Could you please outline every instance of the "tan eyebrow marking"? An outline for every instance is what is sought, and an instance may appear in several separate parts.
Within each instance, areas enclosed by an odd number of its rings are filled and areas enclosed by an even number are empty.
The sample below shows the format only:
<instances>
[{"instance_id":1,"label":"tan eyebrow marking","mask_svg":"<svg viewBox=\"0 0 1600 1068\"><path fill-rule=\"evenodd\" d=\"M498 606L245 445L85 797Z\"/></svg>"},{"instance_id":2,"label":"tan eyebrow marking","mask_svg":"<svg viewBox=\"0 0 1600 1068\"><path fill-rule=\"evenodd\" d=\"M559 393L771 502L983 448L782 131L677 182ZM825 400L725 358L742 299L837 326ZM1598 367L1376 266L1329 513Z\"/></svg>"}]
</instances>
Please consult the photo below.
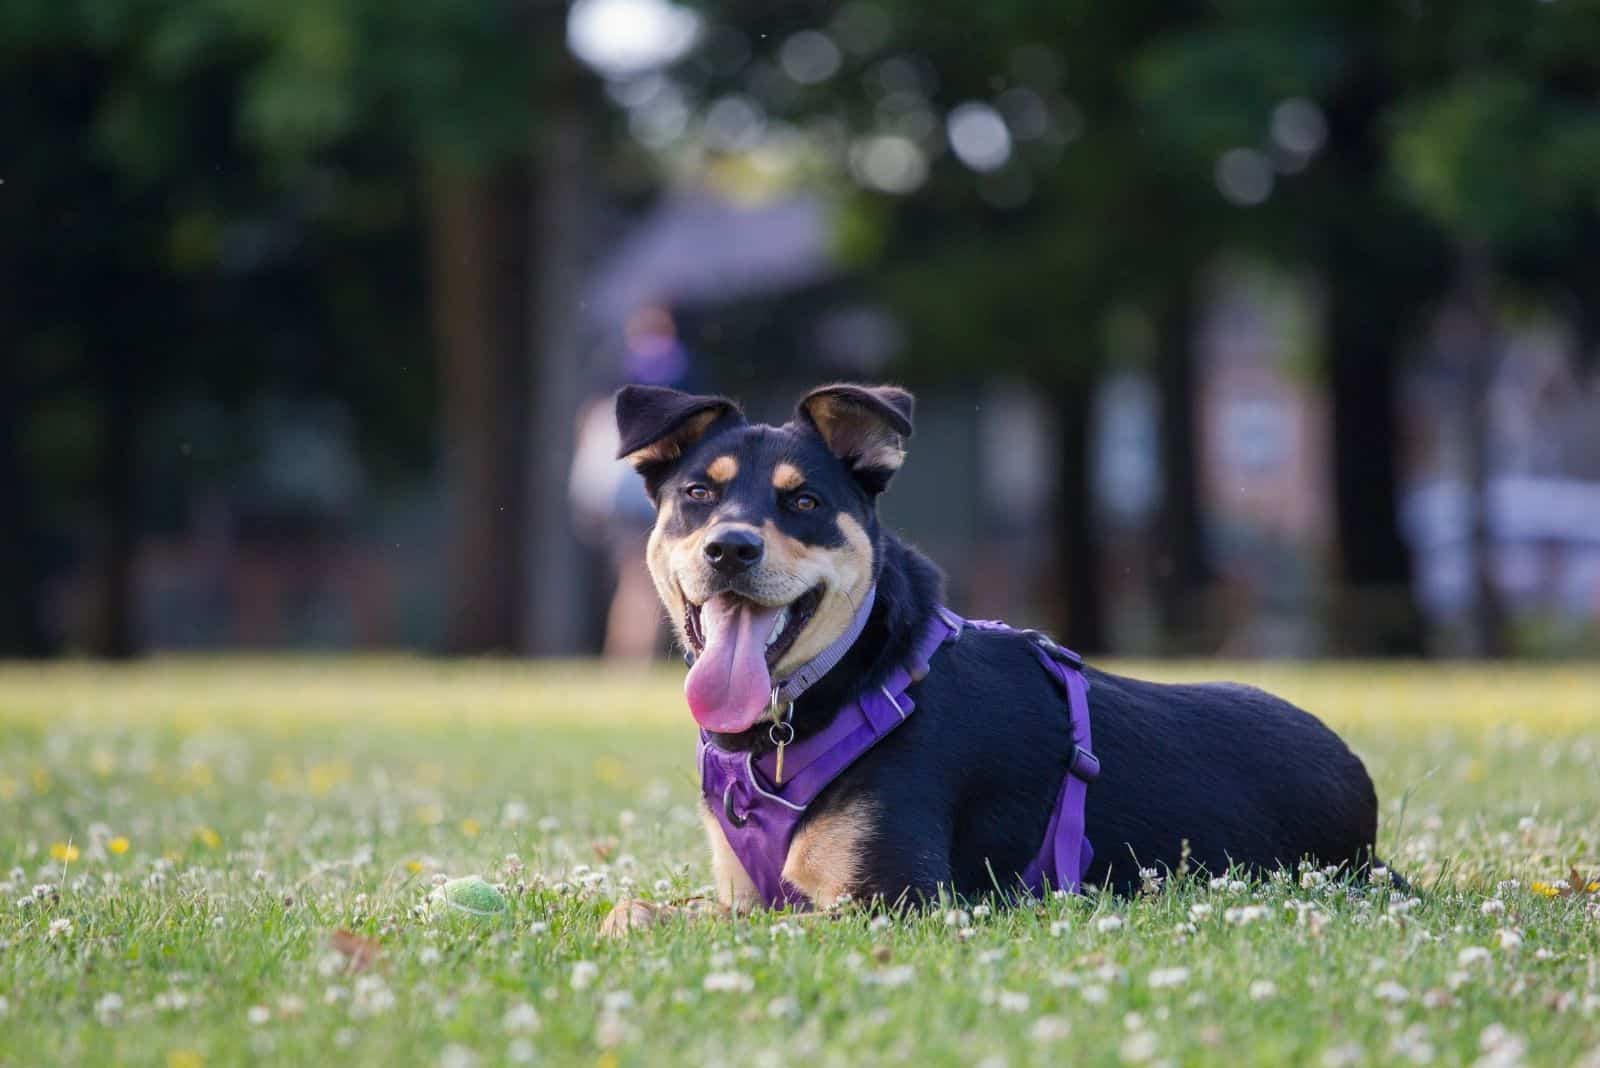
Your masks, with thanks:
<instances>
[{"instance_id":1,"label":"tan eyebrow marking","mask_svg":"<svg viewBox=\"0 0 1600 1068\"><path fill-rule=\"evenodd\" d=\"M785 462L777 465L774 470L772 478L772 484L774 488L785 491L796 489L804 483L804 476L800 470L791 464Z\"/></svg>"},{"instance_id":2,"label":"tan eyebrow marking","mask_svg":"<svg viewBox=\"0 0 1600 1068\"><path fill-rule=\"evenodd\" d=\"M712 479L719 482L731 482L738 474L738 462L732 455L724 455L714 460L707 468L707 475Z\"/></svg>"}]
</instances>

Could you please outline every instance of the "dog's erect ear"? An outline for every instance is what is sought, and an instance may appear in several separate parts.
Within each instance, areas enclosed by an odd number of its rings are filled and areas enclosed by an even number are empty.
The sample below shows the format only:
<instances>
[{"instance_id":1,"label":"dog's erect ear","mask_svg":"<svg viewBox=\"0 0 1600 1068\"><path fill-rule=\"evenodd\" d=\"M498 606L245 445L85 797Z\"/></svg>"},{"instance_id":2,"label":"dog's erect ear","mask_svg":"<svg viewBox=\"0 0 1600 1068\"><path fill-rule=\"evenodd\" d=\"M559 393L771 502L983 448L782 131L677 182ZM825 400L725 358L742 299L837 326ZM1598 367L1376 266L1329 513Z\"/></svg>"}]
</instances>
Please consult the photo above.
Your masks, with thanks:
<instances>
[{"instance_id":1,"label":"dog's erect ear","mask_svg":"<svg viewBox=\"0 0 1600 1068\"><path fill-rule=\"evenodd\" d=\"M743 412L730 400L720 396L695 395L661 387L628 385L617 392L615 403L620 442L618 457L628 460L643 476L652 498L666 473L685 451L718 424L739 425L744 423Z\"/></svg>"},{"instance_id":2,"label":"dog's erect ear","mask_svg":"<svg viewBox=\"0 0 1600 1068\"><path fill-rule=\"evenodd\" d=\"M914 400L911 392L892 386L868 387L848 384L835 384L814 389L802 399L798 407L799 417L816 429L833 453L845 462L870 494L881 493L906 457L903 440L912 434Z\"/></svg>"}]
</instances>

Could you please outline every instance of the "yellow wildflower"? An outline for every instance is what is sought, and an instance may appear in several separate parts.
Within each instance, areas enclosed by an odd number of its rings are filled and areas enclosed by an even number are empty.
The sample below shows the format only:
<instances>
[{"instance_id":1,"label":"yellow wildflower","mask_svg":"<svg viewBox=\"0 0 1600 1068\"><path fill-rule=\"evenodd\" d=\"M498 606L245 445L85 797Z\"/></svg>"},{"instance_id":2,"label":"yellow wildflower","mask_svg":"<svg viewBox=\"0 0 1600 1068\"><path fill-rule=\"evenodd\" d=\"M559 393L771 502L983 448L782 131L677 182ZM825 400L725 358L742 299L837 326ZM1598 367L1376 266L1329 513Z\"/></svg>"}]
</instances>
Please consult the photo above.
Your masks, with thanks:
<instances>
[{"instance_id":1,"label":"yellow wildflower","mask_svg":"<svg viewBox=\"0 0 1600 1068\"><path fill-rule=\"evenodd\" d=\"M405 866L408 872L413 875L421 873L424 866L420 861L414 859L407 862Z\"/></svg>"},{"instance_id":2,"label":"yellow wildflower","mask_svg":"<svg viewBox=\"0 0 1600 1068\"><path fill-rule=\"evenodd\" d=\"M49 848L49 855L54 860L69 863L78 859L80 852L78 847L69 842L55 842Z\"/></svg>"},{"instance_id":3,"label":"yellow wildflower","mask_svg":"<svg viewBox=\"0 0 1600 1068\"><path fill-rule=\"evenodd\" d=\"M170 1051L166 1059L167 1068L204 1068L204 1057L199 1053L192 1050L183 1049Z\"/></svg>"},{"instance_id":4,"label":"yellow wildflower","mask_svg":"<svg viewBox=\"0 0 1600 1068\"><path fill-rule=\"evenodd\" d=\"M469 817L461 820L460 827L462 833L469 837L475 837L481 832L481 824L475 819Z\"/></svg>"},{"instance_id":5,"label":"yellow wildflower","mask_svg":"<svg viewBox=\"0 0 1600 1068\"><path fill-rule=\"evenodd\" d=\"M221 843L220 835L213 829L207 826L196 829L193 836L208 849L217 849Z\"/></svg>"},{"instance_id":6,"label":"yellow wildflower","mask_svg":"<svg viewBox=\"0 0 1600 1068\"><path fill-rule=\"evenodd\" d=\"M107 842L107 848L113 855L121 855L127 852L130 846L128 838L119 835L112 838Z\"/></svg>"}]
</instances>

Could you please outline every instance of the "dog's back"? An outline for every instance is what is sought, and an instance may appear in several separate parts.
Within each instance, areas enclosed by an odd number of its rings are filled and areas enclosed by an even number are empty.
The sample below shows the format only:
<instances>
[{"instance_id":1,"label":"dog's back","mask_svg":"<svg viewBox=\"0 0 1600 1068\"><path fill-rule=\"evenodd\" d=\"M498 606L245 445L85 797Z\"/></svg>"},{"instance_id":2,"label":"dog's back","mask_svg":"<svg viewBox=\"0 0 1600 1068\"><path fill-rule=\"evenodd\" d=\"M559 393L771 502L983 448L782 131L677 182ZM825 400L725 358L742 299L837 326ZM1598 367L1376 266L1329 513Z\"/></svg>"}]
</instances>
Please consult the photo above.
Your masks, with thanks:
<instances>
[{"instance_id":1,"label":"dog's back","mask_svg":"<svg viewBox=\"0 0 1600 1068\"><path fill-rule=\"evenodd\" d=\"M1226 683L1165 685L1090 670L1093 746L1103 770L1087 793L1087 832L1097 855L1085 881L1124 890L1140 885L1140 869L1177 870L1187 842L1189 868L1220 875L1236 863L1263 873L1306 857L1354 870L1370 865L1378 812L1374 788L1360 760L1320 720L1287 702L1247 686ZM1038 851L1073 745L1064 699L1019 634L969 631L938 655L929 676L914 690L918 713L848 774L839 794L857 803L866 798L897 831L892 840L878 842L867 884L886 891L898 884L948 885L965 896L1006 888ZM928 842L950 842L948 868L934 862Z\"/></svg>"}]
</instances>

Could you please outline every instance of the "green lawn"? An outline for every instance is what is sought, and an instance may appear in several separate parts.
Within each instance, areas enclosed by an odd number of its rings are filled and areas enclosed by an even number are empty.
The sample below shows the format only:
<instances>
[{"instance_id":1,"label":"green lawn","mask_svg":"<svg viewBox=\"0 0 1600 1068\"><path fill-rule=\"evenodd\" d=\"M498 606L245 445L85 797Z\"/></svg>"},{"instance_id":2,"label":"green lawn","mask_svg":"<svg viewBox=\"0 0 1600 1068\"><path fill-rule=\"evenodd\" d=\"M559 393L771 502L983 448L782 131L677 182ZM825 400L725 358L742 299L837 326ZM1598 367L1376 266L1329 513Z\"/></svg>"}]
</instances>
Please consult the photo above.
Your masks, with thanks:
<instances>
[{"instance_id":1,"label":"green lawn","mask_svg":"<svg viewBox=\"0 0 1600 1068\"><path fill-rule=\"evenodd\" d=\"M1369 764L1384 802L1381 852L1422 889L1420 901L1303 880L1233 887L1178 880L1141 899L1075 898L1007 912L955 906L906 919L857 910L803 923L776 916L677 922L618 943L597 938L601 918L618 898L684 899L709 881L693 801L692 733L673 670L638 676L593 667L329 660L162 661L129 669L0 667L0 1064L640 1064L724 1065L1150 1063L1600 1065L1600 894L1560 894L1571 865L1600 878L1600 670L1554 667L1451 669L1417 666L1141 665L1153 677L1239 677L1296 699L1342 730ZM476 873L508 885L512 905L500 920L422 908L435 877Z\"/></svg>"}]
</instances>

